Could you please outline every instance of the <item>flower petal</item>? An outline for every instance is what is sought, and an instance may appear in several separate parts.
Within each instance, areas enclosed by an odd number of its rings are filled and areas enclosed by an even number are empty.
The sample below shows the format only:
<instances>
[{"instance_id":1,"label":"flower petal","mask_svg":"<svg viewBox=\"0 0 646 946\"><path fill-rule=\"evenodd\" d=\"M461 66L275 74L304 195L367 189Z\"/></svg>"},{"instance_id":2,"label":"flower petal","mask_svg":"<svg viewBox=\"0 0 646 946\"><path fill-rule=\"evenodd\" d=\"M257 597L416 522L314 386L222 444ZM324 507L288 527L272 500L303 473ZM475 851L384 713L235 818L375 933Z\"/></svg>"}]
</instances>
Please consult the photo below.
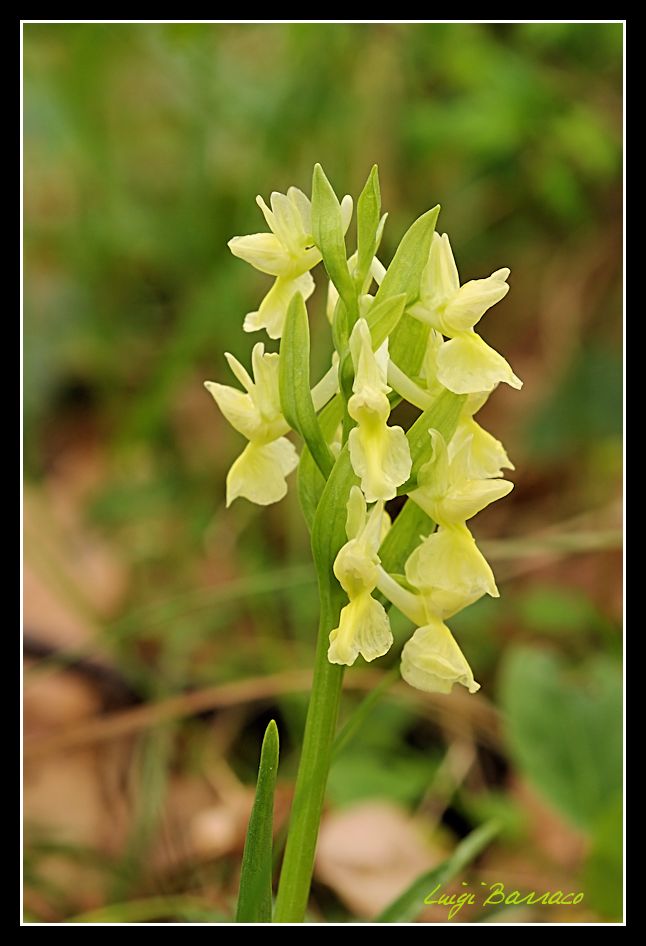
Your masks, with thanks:
<instances>
[{"instance_id":1,"label":"flower petal","mask_svg":"<svg viewBox=\"0 0 646 946\"><path fill-rule=\"evenodd\" d=\"M245 368L235 356L229 352L225 352L224 354L230 369L234 375L241 384L245 390L251 394L255 386L253 380Z\"/></svg>"},{"instance_id":2,"label":"flower petal","mask_svg":"<svg viewBox=\"0 0 646 946\"><path fill-rule=\"evenodd\" d=\"M480 589L468 595L454 590L449 591L437 588L424 591L422 597L426 618L429 619L434 616L444 620L450 617L469 606L482 597L485 592Z\"/></svg>"},{"instance_id":3,"label":"flower petal","mask_svg":"<svg viewBox=\"0 0 646 946\"><path fill-rule=\"evenodd\" d=\"M204 385L216 402L220 410L228 422L248 439L253 439L262 425L262 419L259 414L250 395L229 386L207 381Z\"/></svg>"},{"instance_id":4,"label":"flower petal","mask_svg":"<svg viewBox=\"0 0 646 946\"><path fill-rule=\"evenodd\" d=\"M401 427L388 427L384 421L382 425L365 427L361 423L350 431L348 442L351 462L354 471L361 480L361 487L368 502L392 499L396 494L397 488L407 480L410 474L412 463L409 446L405 433Z\"/></svg>"},{"instance_id":5,"label":"flower petal","mask_svg":"<svg viewBox=\"0 0 646 946\"><path fill-rule=\"evenodd\" d=\"M288 306L295 292L300 292L304 300L308 299L314 291L314 281L310 273L307 272L296 278L279 276L272 287L263 300L258 310L247 314L243 325L244 331L249 332L265 329L270 338L276 339L281 337Z\"/></svg>"},{"instance_id":6,"label":"flower petal","mask_svg":"<svg viewBox=\"0 0 646 946\"><path fill-rule=\"evenodd\" d=\"M425 692L450 693L455 683L460 683L473 693L479 689L479 684L475 682L471 668L448 628L440 621L436 619L430 624L417 629L411 638L403 648L401 660L401 672L403 679L412 686Z\"/></svg>"},{"instance_id":7,"label":"flower petal","mask_svg":"<svg viewBox=\"0 0 646 946\"><path fill-rule=\"evenodd\" d=\"M274 231L284 246L292 252L300 252L305 246L305 235L302 217L298 205L288 196L279 192L271 192L270 201L274 219L275 227Z\"/></svg>"},{"instance_id":8,"label":"flower petal","mask_svg":"<svg viewBox=\"0 0 646 946\"><path fill-rule=\"evenodd\" d=\"M450 336L469 330L478 322L485 312L504 297L510 289L506 281L510 271L506 269L501 269L488 278L470 281L461 286L457 292L448 303L442 315L443 333Z\"/></svg>"},{"instance_id":9,"label":"flower petal","mask_svg":"<svg viewBox=\"0 0 646 946\"><path fill-rule=\"evenodd\" d=\"M298 188L292 186L287 190L287 195L297 209L300 215L302 228L306 235L311 235L311 203L309 198Z\"/></svg>"},{"instance_id":10,"label":"flower petal","mask_svg":"<svg viewBox=\"0 0 646 946\"><path fill-rule=\"evenodd\" d=\"M450 486L448 450L444 438L438 430L431 428L429 434L432 444L432 454L431 459L420 467L417 479L420 488L414 492L418 494L424 493L434 499L441 498L448 490Z\"/></svg>"},{"instance_id":11,"label":"flower petal","mask_svg":"<svg viewBox=\"0 0 646 946\"><path fill-rule=\"evenodd\" d=\"M436 532L424 539L411 555L405 565L406 578L413 586L422 590L440 589L453 592L466 598L471 598L486 593L494 597L499 597L492 570L477 546L467 527L455 525L450 527L440 527Z\"/></svg>"},{"instance_id":12,"label":"flower petal","mask_svg":"<svg viewBox=\"0 0 646 946\"><path fill-rule=\"evenodd\" d=\"M351 220L353 211L353 198L349 195L345 195L342 199L340 206L343 230L344 234L347 233Z\"/></svg>"},{"instance_id":13,"label":"flower petal","mask_svg":"<svg viewBox=\"0 0 646 946\"><path fill-rule=\"evenodd\" d=\"M274 352L265 353L263 343L257 343L252 350L252 362L255 385L253 395L254 401L263 419L270 422L282 417L279 389L279 354Z\"/></svg>"},{"instance_id":14,"label":"flower petal","mask_svg":"<svg viewBox=\"0 0 646 946\"><path fill-rule=\"evenodd\" d=\"M359 318L354 326L349 341L349 345L355 372L353 387L354 393L361 393L367 388L387 395L390 390L386 382L388 358L388 352L387 339L377 352L373 351L371 334L367 321L363 318Z\"/></svg>"},{"instance_id":15,"label":"flower petal","mask_svg":"<svg viewBox=\"0 0 646 946\"><path fill-rule=\"evenodd\" d=\"M457 293L460 287L459 276L447 234L434 233L428 262L423 272L420 288L424 308L432 309L443 305Z\"/></svg>"},{"instance_id":16,"label":"flower petal","mask_svg":"<svg viewBox=\"0 0 646 946\"><path fill-rule=\"evenodd\" d=\"M476 334L472 332L466 332L443 344L437 352L438 381L455 394L467 394L492 390L498 383L504 382L517 389L522 388L522 382L513 372L507 361Z\"/></svg>"},{"instance_id":17,"label":"flower petal","mask_svg":"<svg viewBox=\"0 0 646 946\"><path fill-rule=\"evenodd\" d=\"M442 522L455 523L465 522L494 502L506 496L513 488L513 483L500 477L480 480L465 480L453 487L442 500ZM436 521L440 521L439 516Z\"/></svg>"},{"instance_id":18,"label":"flower petal","mask_svg":"<svg viewBox=\"0 0 646 946\"><path fill-rule=\"evenodd\" d=\"M278 501L286 495L287 490L286 477L298 464L298 455L294 445L287 439L283 437L265 444L249 443L231 467L227 477L227 507L238 497L243 497L259 505L268 505Z\"/></svg>"},{"instance_id":19,"label":"flower petal","mask_svg":"<svg viewBox=\"0 0 646 946\"><path fill-rule=\"evenodd\" d=\"M393 637L388 616L382 605L372 597L368 592L364 592L351 600L341 611L338 627L331 631L328 658L329 662L349 666L353 664L360 653L366 661L371 661L386 654L393 642Z\"/></svg>"},{"instance_id":20,"label":"flower petal","mask_svg":"<svg viewBox=\"0 0 646 946\"><path fill-rule=\"evenodd\" d=\"M277 236L271 233L260 233L244 236L234 237L227 243L233 255L249 263L257 269L270 275L278 276L288 274L293 266L293 262L289 254Z\"/></svg>"},{"instance_id":21,"label":"flower petal","mask_svg":"<svg viewBox=\"0 0 646 946\"><path fill-rule=\"evenodd\" d=\"M356 485L353 485L350 490L349 496L346 507L347 512L346 521L346 534L349 540L357 538L365 526L367 517L366 501L362 492Z\"/></svg>"},{"instance_id":22,"label":"flower petal","mask_svg":"<svg viewBox=\"0 0 646 946\"><path fill-rule=\"evenodd\" d=\"M454 469L460 469L465 477L471 479L482 479L502 476L503 469L514 469L502 443L485 430L472 419L468 418L459 424L449 445L449 455Z\"/></svg>"}]
</instances>

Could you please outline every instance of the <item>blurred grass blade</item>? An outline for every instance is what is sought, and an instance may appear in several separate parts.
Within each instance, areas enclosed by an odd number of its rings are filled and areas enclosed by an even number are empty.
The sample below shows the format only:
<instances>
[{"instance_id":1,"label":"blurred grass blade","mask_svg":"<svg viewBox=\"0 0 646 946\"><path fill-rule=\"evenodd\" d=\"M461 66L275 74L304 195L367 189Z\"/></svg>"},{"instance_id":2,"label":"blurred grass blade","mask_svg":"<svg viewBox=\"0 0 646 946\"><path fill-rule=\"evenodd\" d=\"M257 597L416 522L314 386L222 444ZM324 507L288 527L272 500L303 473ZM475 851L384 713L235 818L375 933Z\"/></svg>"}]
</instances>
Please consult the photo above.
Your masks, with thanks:
<instances>
[{"instance_id":1,"label":"blurred grass blade","mask_svg":"<svg viewBox=\"0 0 646 946\"><path fill-rule=\"evenodd\" d=\"M249 822L243 855L239 896L235 922L270 923L272 914L272 854L274 794L279 754L279 737L276 723L272 719L267 728L262 745L256 794Z\"/></svg>"},{"instance_id":2,"label":"blurred grass blade","mask_svg":"<svg viewBox=\"0 0 646 946\"><path fill-rule=\"evenodd\" d=\"M483 851L500 829L498 821L490 821L475 830L462 841L458 845L451 857L440 865L417 878L409 888L378 916L375 922L384 923L395 923L408 922L415 918L422 910L425 898L437 887L450 881Z\"/></svg>"},{"instance_id":3,"label":"blurred grass blade","mask_svg":"<svg viewBox=\"0 0 646 946\"><path fill-rule=\"evenodd\" d=\"M279 368L279 384L281 407L286 420L304 439L323 476L327 478L334 464L334 458L322 434L312 400L310 385L310 342L308 318L304 301L300 293L295 293L288 308L281 344Z\"/></svg>"},{"instance_id":4,"label":"blurred grass blade","mask_svg":"<svg viewBox=\"0 0 646 946\"><path fill-rule=\"evenodd\" d=\"M372 709L399 676L399 664L384 675L380 683L368 693L347 720L337 735L333 747L333 755L336 756L352 739L369 716Z\"/></svg>"},{"instance_id":5,"label":"blurred grass blade","mask_svg":"<svg viewBox=\"0 0 646 946\"><path fill-rule=\"evenodd\" d=\"M82 924L145 923L169 919L180 921L206 923L227 922L227 916L215 910L206 899L185 895L170 895L130 900L120 903L110 904L66 919L66 923ZM33 922L42 922L36 918Z\"/></svg>"}]
</instances>

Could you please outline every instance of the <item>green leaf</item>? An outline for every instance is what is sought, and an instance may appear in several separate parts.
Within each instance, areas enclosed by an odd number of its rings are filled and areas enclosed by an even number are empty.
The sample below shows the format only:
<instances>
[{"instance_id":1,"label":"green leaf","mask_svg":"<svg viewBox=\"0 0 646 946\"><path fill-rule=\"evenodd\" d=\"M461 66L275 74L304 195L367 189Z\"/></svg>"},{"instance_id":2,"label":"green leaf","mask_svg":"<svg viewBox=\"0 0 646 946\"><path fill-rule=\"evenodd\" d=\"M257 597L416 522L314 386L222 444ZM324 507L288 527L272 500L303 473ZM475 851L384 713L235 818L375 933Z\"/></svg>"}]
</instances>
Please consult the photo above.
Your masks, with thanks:
<instances>
[{"instance_id":1,"label":"green leaf","mask_svg":"<svg viewBox=\"0 0 646 946\"><path fill-rule=\"evenodd\" d=\"M407 298L407 304L410 305L418 299L421 276L429 258L432 238L440 208L438 205L422 215L415 221L404 235L389 266L376 295L376 299L380 301L385 298L405 292Z\"/></svg>"},{"instance_id":2,"label":"green leaf","mask_svg":"<svg viewBox=\"0 0 646 946\"><path fill-rule=\"evenodd\" d=\"M339 298L334 311L332 321L332 337L334 346L336 350L340 354L346 350L348 345L349 333L347 310L341 298Z\"/></svg>"},{"instance_id":3,"label":"green leaf","mask_svg":"<svg viewBox=\"0 0 646 946\"><path fill-rule=\"evenodd\" d=\"M310 386L310 341L308 315L303 298L300 293L295 293L288 307L280 350L279 373L279 387L282 412L290 426L301 434L307 445L322 474L327 478L334 464L334 459L321 432L312 400Z\"/></svg>"},{"instance_id":4,"label":"green leaf","mask_svg":"<svg viewBox=\"0 0 646 946\"><path fill-rule=\"evenodd\" d=\"M406 305L411 305L419 296L419 290L422 273L428 261L433 234L440 209L439 205L420 216L411 226L402 239L376 295L376 304L384 299L402 293L406 293ZM429 330L428 326L405 313L390 338L389 351L390 357L401 370L410 377L417 375L424 358Z\"/></svg>"},{"instance_id":5,"label":"green leaf","mask_svg":"<svg viewBox=\"0 0 646 946\"><path fill-rule=\"evenodd\" d=\"M367 799L387 799L403 806L411 807L419 803L437 771L441 759L430 759L427 754L404 749L394 750L367 750L359 740L356 746L336 757L329 776L328 794L333 806L344 807Z\"/></svg>"},{"instance_id":6,"label":"green leaf","mask_svg":"<svg viewBox=\"0 0 646 946\"><path fill-rule=\"evenodd\" d=\"M279 738L276 723L272 719L266 730L262 746L255 799L249 822L243 855L239 895L235 922L256 923L270 923L272 916L272 852L274 795L279 753Z\"/></svg>"},{"instance_id":7,"label":"green leaf","mask_svg":"<svg viewBox=\"0 0 646 946\"><path fill-rule=\"evenodd\" d=\"M418 376L424 359L430 330L430 326L414 318L405 312L390 339L389 346L389 354L392 361L411 378Z\"/></svg>"},{"instance_id":8,"label":"green leaf","mask_svg":"<svg viewBox=\"0 0 646 946\"><path fill-rule=\"evenodd\" d=\"M338 199L320 164L314 166L312 189L312 227L314 240L322 255L326 271L337 289L349 313L356 315L356 296L354 284L348 268L341 210Z\"/></svg>"},{"instance_id":9,"label":"green leaf","mask_svg":"<svg viewBox=\"0 0 646 946\"><path fill-rule=\"evenodd\" d=\"M298 490L301 507L309 530L312 530L315 515L325 483L325 479L319 469L308 448L304 446L301 456L298 471ZM343 401L337 394L322 410L317 417L321 431L327 442L331 441L343 415Z\"/></svg>"},{"instance_id":10,"label":"green leaf","mask_svg":"<svg viewBox=\"0 0 646 946\"><path fill-rule=\"evenodd\" d=\"M621 796L618 796L609 803L595 823L592 836L592 847L584 869L584 887L588 904L608 919L621 919L623 907L623 806Z\"/></svg>"},{"instance_id":11,"label":"green leaf","mask_svg":"<svg viewBox=\"0 0 646 946\"><path fill-rule=\"evenodd\" d=\"M387 534L379 550L379 555L383 568L390 573L403 573L406 562L414 547L420 542L421 536L429 536L435 529L435 522L414 502L407 500Z\"/></svg>"},{"instance_id":12,"label":"green leaf","mask_svg":"<svg viewBox=\"0 0 646 946\"><path fill-rule=\"evenodd\" d=\"M358 200L357 207L357 235L358 257L356 275L356 283L360 290L371 266L377 247L377 233L380 221L381 199L377 164L374 165Z\"/></svg>"},{"instance_id":13,"label":"green leaf","mask_svg":"<svg viewBox=\"0 0 646 946\"><path fill-rule=\"evenodd\" d=\"M369 311L366 320L370 328L373 350L377 350L381 345L396 329L404 313L407 299L405 292L374 301Z\"/></svg>"},{"instance_id":14,"label":"green leaf","mask_svg":"<svg viewBox=\"0 0 646 946\"><path fill-rule=\"evenodd\" d=\"M617 662L600 656L573 671L554 655L535 648L518 647L508 653L503 665L500 691L508 742L515 762L540 793L578 827L590 832L603 812L608 801L622 790L622 694L621 675Z\"/></svg>"},{"instance_id":15,"label":"green leaf","mask_svg":"<svg viewBox=\"0 0 646 946\"><path fill-rule=\"evenodd\" d=\"M314 521L312 532L312 548L320 584L325 585L334 592L339 590L341 602L345 596L332 571L333 563L340 549L348 541L345 529L347 512L346 507L351 487L359 481L351 466L348 444L345 443L323 490Z\"/></svg>"},{"instance_id":16,"label":"green leaf","mask_svg":"<svg viewBox=\"0 0 646 946\"><path fill-rule=\"evenodd\" d=\"M417 878L409 888L378 916L375 922L384 923L402 923L411 921L421 912L426 897L439 885L443 885L450 881L475 859L488 845L499 830L498 822L493 821L479 827L458 844L451 857L440 865Z\"/></svg>"}]
</instances>

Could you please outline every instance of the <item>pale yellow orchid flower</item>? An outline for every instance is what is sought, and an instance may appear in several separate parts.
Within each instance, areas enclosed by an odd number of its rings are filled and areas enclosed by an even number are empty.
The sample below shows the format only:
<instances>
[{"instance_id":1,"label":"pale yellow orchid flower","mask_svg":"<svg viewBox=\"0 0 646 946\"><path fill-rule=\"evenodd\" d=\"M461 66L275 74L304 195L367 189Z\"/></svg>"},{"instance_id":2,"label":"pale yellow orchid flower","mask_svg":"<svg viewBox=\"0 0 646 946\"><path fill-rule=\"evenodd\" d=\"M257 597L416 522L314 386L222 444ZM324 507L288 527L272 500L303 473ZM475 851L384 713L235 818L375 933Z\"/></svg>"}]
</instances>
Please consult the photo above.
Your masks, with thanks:
<instances>
[{"instance_id":1,"label":"pale yellow orchid flower","mask_svg":"<svg viewBox=\"0 0 646 946\"><path fill-rule=\"evenodd\" d=\"M230 468L226 483L226 503L228 507L237 497L244 497L259 505L268 505L282 499L287 491L286 477L298 465L298 455L294 446L284 435L290 430L281 412L278 382L279 354L265 353L263 343L257 343L252 350L253 379L233 355L225 354L231 369L246 391L213 382L205 382L205 387L214 398L222 413L232 426L246 437L249 443Z\"/></svg>"},{"instance_id":2,"label":"pale yellow orchid flower","mask_svg":"<svg viewBox=\"0 0 646 946\"><path fill-rule=\"evenodd\" d=\"M463 523L439 527L437 531L423 539L407 560L405 567L406 580L425 595L431 596L439 592L448 593L454 597L454 601L462 600L465 606L485 594L497 598L499 594L491 568L478 548L468 528Z\"/></svg>"},{"instance_id":3,"label":"pale yellow orchid flower","mask_svg":"<svg viewBox=\"0 0 646 946\"><path fill-rule=\"evenodd\" d=\"M471 478L473 433L463 438L459 449L450 454L443 437L438 430L429 430L433 448L433 458L422 466L418 473L418 486L408 496L437 523L441 526L461 525L491 503L507 495L513 488L512 482L499 478Z\"/></svg>"},{"instance_id":4,"label":"pale yellow orchid flower","mask_svg":"<svg viewBox=\"0 0 646 946\"><path fill-rule=\"evenodd\" d=\"M352 486L347 505L346 533L349 540L337 554L333 567L335 575L349 599L349 603L341 610L338 627L332 630L329 637L328 660L333 663L351 666L360 653L367 662L384 655L389 649L393 642L389 619L384 607L371 596L376 586L379 562L378 550L389 524L389 520L383 509L383 502L377 502L368 515L364 495L357 486Z\"/></svg>"},{"instance_id":5,"label":"pale yellow orchid flower","mask_svg":"<svg viewBox=\"0 0 646 946\"><path fill-rule=\"evenodd\" d=\"M378 565L377 587L397 608L418 627L402 651L401 662L402 677L411 685L427 692L449 693L455 682L463 683L473 694L479 687L466 660L443 619L458 612L481 596L482 590L477 590L468 598L461 591L430 588L410 590L403 586Z\"/></svg>"},{"instance_id":6,"label":"pale yellow orchid flower","mask_svg":"<svg viewBox=\"0 0 646 946\"><path fill-rule=\"evenodd\" d=\"M489 395L486 393L469 395L466 400L455 432L448 446L448 454L450 462L459 454L467 476L472 479L485 479L503 476L503 469L516 469L507 454L503 444L476 422L473 417L485 403Z\"/></svg>"},{"instance_id":7,"label":"pale yellow orchid flower","mask_svg":"<svg viewBox=\"0 0 646 946\"><path fill-rule=\"evenodd\" d=\"M247 314L243 325L244 331L251 332L265 328L270 338L276 339L281 337L288 306L294 294L299 291L306 301L314 292L314 281L309 271L321 261L321 255L313 240L311 229L311 202L299 188L290 187L285 195L274 191L270 198L271 209L260 195L256 198L271 232L231 238L228 245L233 254L249 263L260 271L276 277L274 284L263 300L258 310ZM345 233L351 220L353 201L347 194L341 203L341 212Z\"/></svg>"},{"instance_id":8,"label":"pale yellow orchid flower","mask_svg":"<svg viewBox=\"0 0 646 946\"><path fill-rule=\"evenodd\" d=\"M442 345L434 355L436 363L437 379L443 386L457 394L465 394L491 391L500 381L519 389L523 385L505 359L485 342L473 329L487 310L504 297L509 289L507 282L510 270L504 267L485 279L472 280L460 286L459 277L448 236L434 233L428 264L424 270L420 287L420 299L408 310L410 314L424 322L450 340Z\"/></svg>"},{"instance_id":9,"label":"pale yellow orchid flower","mask_svg":"<svg viewBox=\"0 0 646 946\"><path fill-rule=\"evenodd\" d=\"M358 424L350 431L348 442L352 467L361 480L361 487L368 502L392 499L396 494L397 488L409 478L412 464L408 442L404 430L399 426L389 427L387 423L390 412L390 405L387 395L390 390L386 382L388 361L388 344L387 340L373 353L369 324L362 318L355 323L349 342L355 375L353 386L353 393L348 402L348 413Z\"/></svg>"},{"instance_id":10,"label":"pale yellow orchid flower","mask_svg":"<svg viewBox=\"0 0 646 946\"><path fill-rule=\"evenodd\" d=\"M471 694L480 688L465 657L447 626L438 617L429 617L428 623L418 628L402 650L401 661L401 673L404 680L412 686L425 692L450 693L454 684L458 683L466 687Z\"/></svg>"}]
</instances>

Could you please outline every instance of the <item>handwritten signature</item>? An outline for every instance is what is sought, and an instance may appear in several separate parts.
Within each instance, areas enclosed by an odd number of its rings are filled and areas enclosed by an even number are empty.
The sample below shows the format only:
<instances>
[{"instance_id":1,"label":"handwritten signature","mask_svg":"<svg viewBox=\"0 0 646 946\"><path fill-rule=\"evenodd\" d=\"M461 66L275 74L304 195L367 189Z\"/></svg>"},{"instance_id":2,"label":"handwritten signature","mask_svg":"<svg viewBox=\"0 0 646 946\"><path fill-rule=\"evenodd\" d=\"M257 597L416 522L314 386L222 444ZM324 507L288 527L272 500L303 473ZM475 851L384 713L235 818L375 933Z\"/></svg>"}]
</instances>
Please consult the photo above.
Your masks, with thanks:
<instances>
[{"instance_id":1,"label":"handwritten signature","mask_svg":"<svg viewBox=\"0 0 646 946\"><path fill-rule=\"evenodd\" d=\"M525 893L515 890L507 892L503 883L497 882L490 884L480 882L481 887L486 887L486 891L479 891L481 896L486 893L486 898L479 900L481 906L494 905L562 905L566 906L579 904L584 898L584 892L565 892L561 890L541 892L533 891ZM472 892L455 893L451 894L441 893L442 884L440 883L425 897L424 904L445 906L449 906L448 919L453 919L465 905L473 905L477 903L479 898ZM463 886L468 886L467 882L463 882Z\"/></svg>"}]
</instances>

